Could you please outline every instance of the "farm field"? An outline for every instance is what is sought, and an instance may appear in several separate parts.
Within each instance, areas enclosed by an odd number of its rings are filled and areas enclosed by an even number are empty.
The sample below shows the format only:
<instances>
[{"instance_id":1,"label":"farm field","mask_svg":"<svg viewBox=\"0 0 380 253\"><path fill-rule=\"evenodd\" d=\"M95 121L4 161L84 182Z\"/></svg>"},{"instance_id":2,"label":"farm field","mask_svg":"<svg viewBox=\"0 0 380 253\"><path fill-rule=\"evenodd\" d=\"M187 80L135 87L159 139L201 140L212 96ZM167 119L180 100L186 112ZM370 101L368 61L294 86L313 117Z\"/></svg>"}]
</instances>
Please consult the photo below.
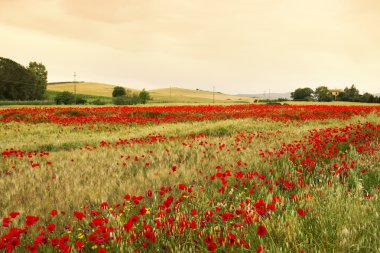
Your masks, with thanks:
<instances>
[{"instance_id":1,"label":"farm field","mask_svg":"<svg viewBox=\"0 0 380 253\"><path fill-rule=\"evenodd\" d=\"M173 87L172 88L168 88L149 90L150 95L154 98L149 103L212 103L213 101L216 103L246 103L251 102L255 99L251 98L238 96L225 94L218 92L214 92L214 101L213 98L213 92L201 90L195 90ZM85 82L77 82L76 86L78 94L108 97L112 97L112 92L115 85L101 83ZM74 83L70 82L64 83L50 84L46 87L48 91L59 92L65 91L74 92ZM137 93L139 90L132 89L125 87Z\"/></svg>"},{"instance_id":2,"label":"farm field","mask_svg":"<svg viewBox=\"0 0 380 253\"><path fill-rule=\"evenodd\" d=\"M112 92L115 86L117 85L106 84L102 83L86 82L77 82L76 85L77 93L79 94L83 94L99 96L112 97ZM69 82L65 83L48 84L47 89L47 90L52 91L60 92L65 91L74 92L74 83L72 82Z\"/></svg>"},{"instance_id":3,"label":"farm field","mask_svg":"<svg viewBox=\"0 0 380 253\"><path fill-rule=\"evenodd\" d=\"M274 105L228 105L113 107L32 107L0 109L0 190L2 197L0 204L0 252L323 252L380 252L380 246L380 141L380 106Z\"/></svg>"}]
</instances>

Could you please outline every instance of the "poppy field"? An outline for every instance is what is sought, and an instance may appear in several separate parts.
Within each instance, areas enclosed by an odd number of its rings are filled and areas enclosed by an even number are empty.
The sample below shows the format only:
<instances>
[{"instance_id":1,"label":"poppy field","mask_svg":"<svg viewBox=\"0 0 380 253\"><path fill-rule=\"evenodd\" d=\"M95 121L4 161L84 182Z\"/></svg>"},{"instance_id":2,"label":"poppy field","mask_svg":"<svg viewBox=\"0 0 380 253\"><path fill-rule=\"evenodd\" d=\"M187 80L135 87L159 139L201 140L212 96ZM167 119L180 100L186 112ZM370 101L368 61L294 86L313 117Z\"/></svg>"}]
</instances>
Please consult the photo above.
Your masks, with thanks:
<instances>
[{"instance_id":1,"label":"poppy field","mask_svg":"<svg viewBox=\"0 0 380 253\"><path fill-rule=\"evenodd\" d=\"M242 105L107 107L72 107L8 108L0 109L0 252L298 252L380 252L380 106L256 105Z\"/></svg>"}]
</instances>

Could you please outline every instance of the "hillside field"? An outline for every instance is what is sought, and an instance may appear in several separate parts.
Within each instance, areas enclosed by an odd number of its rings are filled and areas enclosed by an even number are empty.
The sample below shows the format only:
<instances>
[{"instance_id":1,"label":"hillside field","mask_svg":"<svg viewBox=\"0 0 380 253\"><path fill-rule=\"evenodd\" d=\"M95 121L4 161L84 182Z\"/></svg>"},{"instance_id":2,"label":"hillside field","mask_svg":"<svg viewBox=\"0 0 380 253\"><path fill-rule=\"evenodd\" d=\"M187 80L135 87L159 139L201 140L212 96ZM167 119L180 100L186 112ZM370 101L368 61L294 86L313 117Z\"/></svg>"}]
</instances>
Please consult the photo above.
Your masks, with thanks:
<instances>
[{"instance_id":1,"label":"hillside field","mask_svg":"<svg viewBox=\"0 0 380 253\"><path fill-rule=\"evenodd\" d=\"M213 99L213 92L200 90L193 90L173 87L171 88L157 89L153 90L149 90L150 95L154 98L150 103L213 103L213 100L216 103L244 103L251 102L255 99L251 98L243 97L225 94L217 92L214 93L214 100ZM83 82L76 83L77 88L77 94L81 94L97 96L112 97L112 93L113 89L116 85L105 84L101 83ZM58 83L56 84L50 84L46 87L48 91L67 91L74 92L74 83ZM129 88L125 87L126 89L130 89L135 92L139 92L139 90Z\"/></svg>"},{"instance_id":2,"label":"hillside field","mask_svg":"<svg viewBox=\"0 0 380 253\"><path fill-rule=\"evenodd\" d=\"M263 105L241 104L234 105L99 107L44 107L0 108L0 190L2 197L0 204L0 252L272 252L380 252L380 214L380 107L360 106L293 105Z\"/></svg>"}]
</instances>

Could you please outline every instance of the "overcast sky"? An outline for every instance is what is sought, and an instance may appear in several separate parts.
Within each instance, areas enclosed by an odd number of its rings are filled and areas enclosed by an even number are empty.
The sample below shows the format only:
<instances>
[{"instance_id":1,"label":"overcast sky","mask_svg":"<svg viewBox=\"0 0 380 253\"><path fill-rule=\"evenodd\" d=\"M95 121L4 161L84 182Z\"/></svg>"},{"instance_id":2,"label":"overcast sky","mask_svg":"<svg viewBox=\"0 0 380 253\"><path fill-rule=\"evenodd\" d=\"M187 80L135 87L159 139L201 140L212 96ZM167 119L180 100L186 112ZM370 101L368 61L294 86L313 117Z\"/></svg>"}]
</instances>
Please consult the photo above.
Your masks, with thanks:
<instances>
[{"instance_id":1,"label":"overcast sky","mask_svg":"<svg viewBox=\"0 0 380 253\"><path fill-rule=\"evenodd\" d=\"M292 91L299 87L315 87L323 85L333 88L343 88L354 83L361 92L380 93L380 1L376 0L106 0L0 0L0 56L12 59L24 65L31 61L42 62L48 68L50 82L73 80L73 73L77 72L78 80L102 82L130 87L151 89L171 86L212 90L212 85L218 91L234 94L243 93L282 92Z\"/></svg>"}]
</instances>

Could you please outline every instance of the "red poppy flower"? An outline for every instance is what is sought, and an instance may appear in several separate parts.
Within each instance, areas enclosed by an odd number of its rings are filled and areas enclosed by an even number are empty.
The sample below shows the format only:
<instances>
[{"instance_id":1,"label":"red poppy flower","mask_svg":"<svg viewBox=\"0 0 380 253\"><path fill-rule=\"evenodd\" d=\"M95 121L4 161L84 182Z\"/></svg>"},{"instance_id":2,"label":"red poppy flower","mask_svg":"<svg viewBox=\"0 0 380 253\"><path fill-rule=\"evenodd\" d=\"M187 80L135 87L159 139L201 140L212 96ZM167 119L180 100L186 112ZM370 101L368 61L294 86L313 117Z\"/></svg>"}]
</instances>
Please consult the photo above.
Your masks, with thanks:
<instances>
[{"instance_id":1,"label":"red poppy flower","mask_svg":"<svg viewBox=\"0 0 380 253\"><path fill-rule=\"evenodd\" d=\"M212 242L210 244L209 242L207 249L209 250L207 251L213 252L217 249L217 245L213 242Z\"/></svg>"},{"instance_id":2,"label":"red poppy flower","mask_svg":"<svg viewBox=\"0 0 380 253\"><path fill-rule=\"evenodd\" d=\"M58 238L52 238L51 240L51 244L53 247L57 246L59 242Z\"/></svg>"},{"instance_id":3,"label":"red poppy flower","mask_svg":"<svg viewBox=\"0 0 380 253\"><path fill-rule=\"evenodd\" d=\"M302 209L298 209L297 212L300 216L304 217L306 214L304 210Z\"/></svg>"},{"instance_id":4,"label":"red poppy flower","mask_svg":"<svg viewBox=\"0 0 380 253\"><path fill-rule=\"evenodd\" d=\"M267 231L265 226L261 225L260 225L257 230L257 234L260 236L264 236L265 235Z\"/></svg>"},{"instance_id":5,"label":"red poppy flower","mask_svg":"<svg viewBox=\"0 0 380 253\"><path fill-rule=\"evenodd\" d=\"M84 217L85 216L84 213L78 211L74 211L74 214L78 220L82 220Z\"/></svg>"},{"instance_id":6,"label":"red poppy flower","mask_svg":"<svg viewBox=\"0 0 380 253\"><path fill-rule=\"evenodd\" d=\"M53 217L57 215L58 213L58 211L56 210L52 210L50 213L51 216Z\"/></svg>"},{"instance_id":7,"label":"red poppy flower","mask_svg":"<svg viewBox=\"0 0 380 253\"><path fill-rule=\"evenodd\" d=\"M12 212L8 215L12 218L15 218L21 213L17 212Z\"/></svg>"},{"instance_id":8,"label":"red poppy flower","mask_svg":"<svg viewBox=\"0 0 380 253\"><path fill-rule=\"evenodd\" d=\"M26 222L27 226L33 226L39 219L38 217L32 216L26 216Z\"/></svg>"},{"instance_id":9,"label":"red poppy flower","mask_svg":"<svg viewBox=\"0 0 380 253\"><path fill-rule=\"evenodd\" d=\"M55 229L55 224L52 223L46 226L46 227L49 233L52 233Z\"/></svg>"},{"instance_id":10,"label":"red poppy flower","mask_svg":"<svg viewBox=\"0 0 380 253\"><path fill-rule=\"evenodd\" d=\"M84 243L81 241L76 241L75 244L76 248L79 249L83 248L84 247Z\"/></svg>"}]
</instances>

